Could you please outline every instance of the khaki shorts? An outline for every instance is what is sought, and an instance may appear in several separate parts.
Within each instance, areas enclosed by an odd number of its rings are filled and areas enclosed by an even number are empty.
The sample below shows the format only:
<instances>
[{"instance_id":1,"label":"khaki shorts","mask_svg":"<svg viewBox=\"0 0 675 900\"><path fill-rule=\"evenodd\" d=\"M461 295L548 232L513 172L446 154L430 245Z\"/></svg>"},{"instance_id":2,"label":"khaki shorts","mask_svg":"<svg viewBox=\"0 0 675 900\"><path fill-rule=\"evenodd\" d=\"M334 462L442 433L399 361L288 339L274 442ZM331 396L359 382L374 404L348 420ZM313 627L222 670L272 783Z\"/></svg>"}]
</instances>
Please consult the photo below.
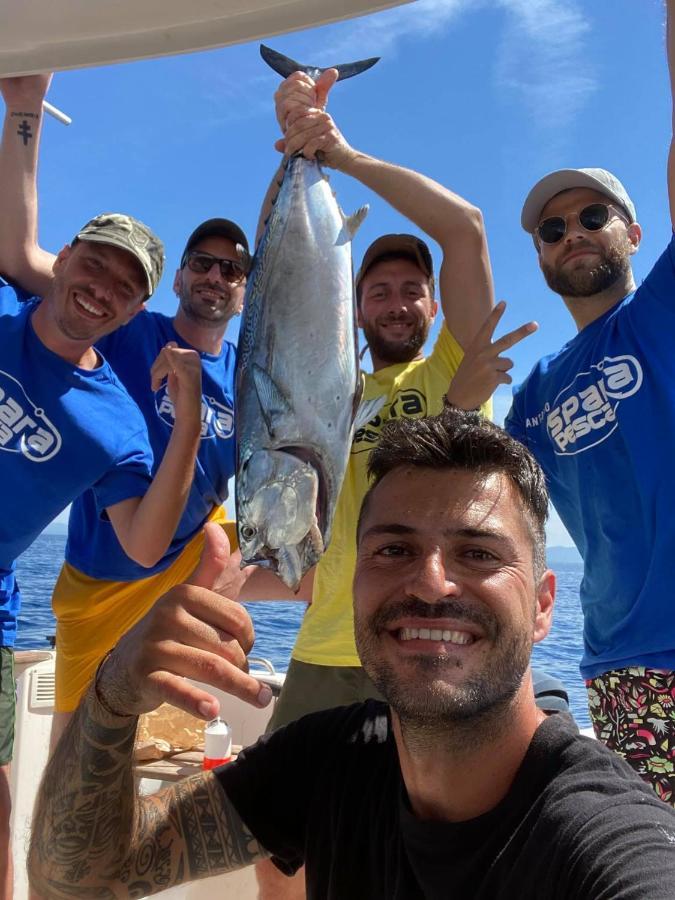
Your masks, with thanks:
<instances>
[{"instance_id":1,"label":"khaki shorts","mask_svg":"<svg viewBox=\"0 0 675 900\"><path fill-rule=\"evenodd\" d=\"M8 765L12 759L16 711L16 686L14 674L14 656L13 649L9 647L0 647L0 766Z\"/></svg>"},{"instance_id":2,"label":"khaki shorts","mask_svg":"<svg viewBox=\"0 0 675 900\"><path fill-rule=\"evenodd\" d=\"M291 659L282 691L265 732L272 731L307 714L334 707L348 705L368 699L384 699L361 667L345 667L314 665Z\"/></svg>"}]
</instances>

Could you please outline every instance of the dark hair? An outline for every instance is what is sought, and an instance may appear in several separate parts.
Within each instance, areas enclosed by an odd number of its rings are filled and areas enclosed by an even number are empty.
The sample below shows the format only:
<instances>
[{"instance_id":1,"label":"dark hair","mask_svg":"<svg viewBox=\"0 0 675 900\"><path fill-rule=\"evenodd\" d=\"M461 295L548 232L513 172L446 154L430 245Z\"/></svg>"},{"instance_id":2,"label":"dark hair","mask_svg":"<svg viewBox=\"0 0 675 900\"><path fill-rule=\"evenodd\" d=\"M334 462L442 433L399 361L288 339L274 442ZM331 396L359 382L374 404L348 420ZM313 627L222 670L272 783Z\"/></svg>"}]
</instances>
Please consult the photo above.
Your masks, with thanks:
<instances>
[{"instance_id":1,"label":"dark hair","mask_svg":"<svg viewBox=\"0 0 675 900\"><path fill-rule=\"evenodd\" d=\"M356 295L357 305L360 306L362 295L362 282L370 270L379 263L393 261L403 259L411 262L423 272L427 278L430 294L433 300L435 289L435 279L433 274L427 275L421 267L419 257L413 252L408 252L404 250L397 250L384 253L375 258L364 272L360 276L356 285Z\"/></svg>"},{"instance_id":2,"label":"dark hair","mask_svg":"<svg viewBox=\"0 0 675 900\"><path fill-rule=\"evenodd\" d=\"M502 473L510 479L522 500L532 538L535 574L541 574L545 568L545 525L548 515L548 494L542 469L527 448L478 412L461 410L448 404L439 415L422 418L402 418L389 421L383 428L378 445L371 451L368 462L368 475L372 482L362 502L357 528L357 541L372 492L388 473L400 467L411 466L423 468L473 471L480 474Z\"/></svg>"}]
</instances>

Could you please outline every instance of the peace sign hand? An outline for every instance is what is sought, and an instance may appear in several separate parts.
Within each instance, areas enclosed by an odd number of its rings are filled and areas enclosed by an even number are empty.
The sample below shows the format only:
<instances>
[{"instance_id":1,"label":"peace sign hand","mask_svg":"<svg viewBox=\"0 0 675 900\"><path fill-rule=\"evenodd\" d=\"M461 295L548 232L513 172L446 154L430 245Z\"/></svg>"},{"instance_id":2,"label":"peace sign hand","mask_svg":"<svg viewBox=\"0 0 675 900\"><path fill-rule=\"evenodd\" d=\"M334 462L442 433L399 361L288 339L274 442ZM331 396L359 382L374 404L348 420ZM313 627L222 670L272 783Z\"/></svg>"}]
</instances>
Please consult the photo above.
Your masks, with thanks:
<instances>
[{"instance_id":1,"label":"peace sign hand","mask_svg":"<svg viewBox=\"0 0 675 900\"><path fill-rule=\"evenodd\" d=\"M513 366L513 360L500 355L537 330L539 325L535 322L529 322L493 341L494 332L506 308L506 302L500 301L490 313L467 349L447 392L447 400L455 406L468 410L477 408L489 399L499 384L512 384L512 379L508 372Z\"/></svg>"}]
</instances>

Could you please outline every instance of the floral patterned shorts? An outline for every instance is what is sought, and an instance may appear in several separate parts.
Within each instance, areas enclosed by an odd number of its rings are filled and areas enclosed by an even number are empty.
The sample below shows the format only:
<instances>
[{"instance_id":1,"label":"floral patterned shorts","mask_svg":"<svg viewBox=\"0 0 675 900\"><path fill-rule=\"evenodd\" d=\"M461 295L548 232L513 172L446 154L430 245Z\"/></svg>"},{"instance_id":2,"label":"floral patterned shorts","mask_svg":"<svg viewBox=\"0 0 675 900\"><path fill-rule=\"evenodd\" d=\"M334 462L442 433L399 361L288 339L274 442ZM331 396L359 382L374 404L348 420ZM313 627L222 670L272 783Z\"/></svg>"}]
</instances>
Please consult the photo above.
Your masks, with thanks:
<instances>
[{"instance_id":1,"label":"floral patterned shorts","mask_svg":"<svg viewBox=\"0 0 675 900\"><path fill-rule=\"evenodd\" d=\"M665 802L675 806L675 672L641 667L631 667L608 672L586 682L590 714L596 737L626 760L644 780L651 784L659 797Z\"/></svg>"}]
</instances>

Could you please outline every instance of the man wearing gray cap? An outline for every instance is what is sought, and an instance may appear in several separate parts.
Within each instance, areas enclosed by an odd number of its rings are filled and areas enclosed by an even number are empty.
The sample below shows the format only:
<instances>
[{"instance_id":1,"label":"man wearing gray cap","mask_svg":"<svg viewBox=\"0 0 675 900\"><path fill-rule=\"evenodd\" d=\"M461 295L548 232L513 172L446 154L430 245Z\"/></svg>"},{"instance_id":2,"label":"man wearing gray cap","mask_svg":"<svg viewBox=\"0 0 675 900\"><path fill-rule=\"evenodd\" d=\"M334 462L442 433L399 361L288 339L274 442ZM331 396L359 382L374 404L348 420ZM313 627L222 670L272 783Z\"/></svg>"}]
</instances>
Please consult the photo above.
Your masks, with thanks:
<instances>
[{"instance_id":1,"label":"man wearing gray cap","mask_svg":"<svg viewBox=\"0 0 675 900\"><path fill-rule=\"evenodd\" d=\"M665 802L675 803L675 618L672 613L672 562L675 555L673 452L675 445L675 358L672 345L675 331L675 245L671 242L643 283L636 289L630 262L642 239L634 205L619 179L602 168L553 171L534 186L522 210L522 225L532 236L548 287L561 295L580 332L557 353L540 361L517 391L505 427L529 447L545 470L553 502L585 561L580 601L584 612L584 651L581 670L587 684L591 717L598 737L626 758ZM668 0L668 52L672 79L675 51L673 31L674 0ZM670 163L669 186L672 213L675 196L675 170Z\"/></svg>"}]
</instances>

